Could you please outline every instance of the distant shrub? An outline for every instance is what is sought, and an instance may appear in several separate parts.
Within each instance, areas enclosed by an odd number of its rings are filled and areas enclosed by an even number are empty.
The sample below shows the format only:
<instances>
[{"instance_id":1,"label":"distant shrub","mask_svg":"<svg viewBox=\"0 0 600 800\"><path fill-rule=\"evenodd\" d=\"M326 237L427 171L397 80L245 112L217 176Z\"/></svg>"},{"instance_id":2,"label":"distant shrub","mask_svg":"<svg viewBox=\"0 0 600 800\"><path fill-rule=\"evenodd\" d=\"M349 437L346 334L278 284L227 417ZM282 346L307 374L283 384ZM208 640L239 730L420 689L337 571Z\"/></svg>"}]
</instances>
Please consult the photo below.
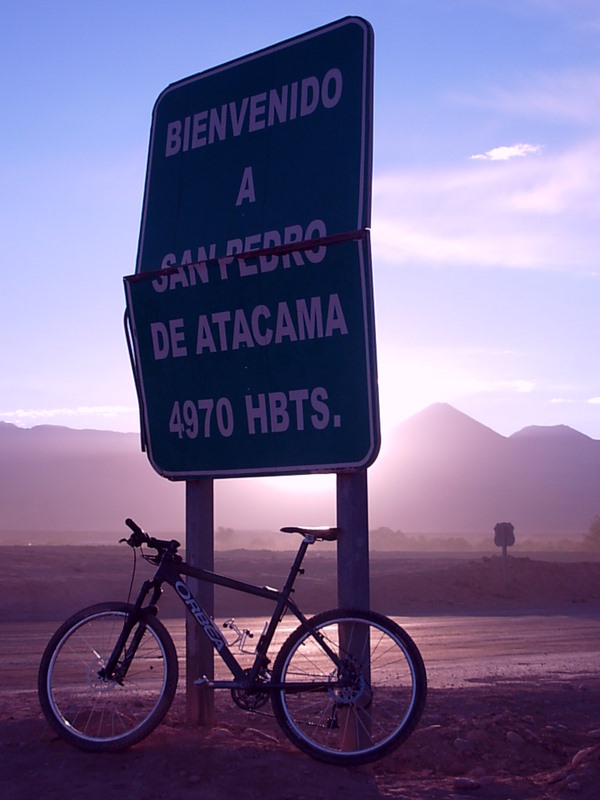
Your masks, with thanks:
<instances>
[{"instance_id":1,"label":"distant shrub","mask_svg":"<svg viewBox=\"0 0 600 800\"><path fill-rule=\"evenodd\" d=\"M595 550L600 548L600 515L596 515L590 524L588 531L584 536L584 540L587 547Z\"/></svg>"}]
</instances>

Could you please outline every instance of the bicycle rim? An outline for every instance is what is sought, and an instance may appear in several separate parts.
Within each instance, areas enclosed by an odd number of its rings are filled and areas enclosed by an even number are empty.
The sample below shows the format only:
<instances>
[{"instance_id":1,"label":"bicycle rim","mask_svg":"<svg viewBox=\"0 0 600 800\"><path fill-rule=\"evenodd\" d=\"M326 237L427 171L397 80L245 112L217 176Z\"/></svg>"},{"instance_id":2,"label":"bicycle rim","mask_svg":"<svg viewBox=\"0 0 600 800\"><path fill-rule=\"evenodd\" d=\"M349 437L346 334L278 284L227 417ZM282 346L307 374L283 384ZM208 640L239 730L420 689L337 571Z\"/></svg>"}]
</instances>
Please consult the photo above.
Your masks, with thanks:
<instances>
[{"instance_id":1,"label":"bicycle rim","mask_svg":"<svg viewBox=\"0 0 600 800\"><path fill-rule=\"evenodd\" d=\"M299 628L285 643L274 667L273 680L291 685L291 689L275 692L273 696L274 712L284 732L298 747L317 759L336 764L355 764L366 763L381 757L404 741L417 724L425 702L426 690L426 673L419 651L405 631L390 620L373 612L325 612L312 619L311 623L336 657L336 664L311 632Z\"/></svg>"},{"instance_id":2,"label":"bicycle rim","mask_svg":"<svg viewBox=\"0 0 600 800\"><path fill-rule=\"evenodd\" d=\"M107 608L91 613L77 621L59 637L49 657L44 685L50 720L63 736L81 748L92 750L110 750L128 746L145 737L158 723L170 705L177 678L169 674L173 664L164 637L154 621L143 623L145 630L126 674L121 681L103 679L101 672L107 662L122 629L126 611ZM135 626L129 640L129 644L139 626Z\"/></svg>"}]
</instances>

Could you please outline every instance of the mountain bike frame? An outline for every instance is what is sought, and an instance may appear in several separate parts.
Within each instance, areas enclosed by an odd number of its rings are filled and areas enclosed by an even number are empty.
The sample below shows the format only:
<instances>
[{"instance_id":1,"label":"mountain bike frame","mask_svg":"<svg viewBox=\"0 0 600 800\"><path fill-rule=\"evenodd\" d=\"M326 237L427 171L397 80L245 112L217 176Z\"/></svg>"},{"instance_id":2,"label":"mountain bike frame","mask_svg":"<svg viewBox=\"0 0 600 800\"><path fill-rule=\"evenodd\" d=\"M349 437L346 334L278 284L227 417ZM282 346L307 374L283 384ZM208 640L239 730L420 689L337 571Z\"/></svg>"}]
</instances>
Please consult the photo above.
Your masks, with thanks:
<instances>
[{"instance_id":1,"label":"mountain bike frame","mask_svg":"<svg viewBox=\"0 0 600 800\"><path fill-rule=\"evenodd\" d=\"M312 691L330 689L336 682L293 683L277 684L259 679L270 662L266 654L284 614L289 611L295 616L303 627L313 635L341 673L345 671L338 655L330 648L322 635L312 627L309 621L290 597L297 576L303 572L301 565L309 546L319 539L333 541L337 535L337 528L311 529L293 527L281 530L300 533L303 537L283 588L279 590L266 586L262 587L187 564L176 553L179 543L152 539L147 543L159 551L158 556L144 557L158 566L153 578L144 582L111 655L102 671L102 677L122 682L144 633L144 618L148 615L157 615L159 602L164 582L172 586L176 593L232 674L233 680L211 680L205 677L195 682L212 688L245 689L258 687L262 690ZM248 672L241 666L221 631L193 594L182 576L192 577L201 581L273 601L275 605L272 615L256 646L254 662ZM131 632L138 623L141 624L121 658Z\"/></svg>"}]
</instances>

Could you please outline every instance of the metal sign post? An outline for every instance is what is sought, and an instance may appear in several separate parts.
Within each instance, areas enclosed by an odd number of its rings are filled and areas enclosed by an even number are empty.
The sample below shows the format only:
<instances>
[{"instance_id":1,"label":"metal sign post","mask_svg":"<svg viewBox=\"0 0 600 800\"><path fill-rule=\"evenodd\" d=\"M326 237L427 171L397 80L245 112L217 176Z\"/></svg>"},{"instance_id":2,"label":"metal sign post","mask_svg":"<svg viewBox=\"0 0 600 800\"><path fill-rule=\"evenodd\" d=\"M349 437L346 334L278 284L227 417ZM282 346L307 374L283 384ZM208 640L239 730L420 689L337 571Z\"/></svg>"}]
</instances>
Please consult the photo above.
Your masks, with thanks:
<instances>
[{"instance_id":1,"label":"metal sign post","mask_svg":"<svg viewBox=\"0 0 600 800\"><path fill-rule=\"evenodd\" d=\"M340 607L351 608L369 609L370 601L368 526L367 470L347 472L338 472L336 480L337 524L342 532L337 545L338 590L338 602Z\"/></svg>"}]
</instances>

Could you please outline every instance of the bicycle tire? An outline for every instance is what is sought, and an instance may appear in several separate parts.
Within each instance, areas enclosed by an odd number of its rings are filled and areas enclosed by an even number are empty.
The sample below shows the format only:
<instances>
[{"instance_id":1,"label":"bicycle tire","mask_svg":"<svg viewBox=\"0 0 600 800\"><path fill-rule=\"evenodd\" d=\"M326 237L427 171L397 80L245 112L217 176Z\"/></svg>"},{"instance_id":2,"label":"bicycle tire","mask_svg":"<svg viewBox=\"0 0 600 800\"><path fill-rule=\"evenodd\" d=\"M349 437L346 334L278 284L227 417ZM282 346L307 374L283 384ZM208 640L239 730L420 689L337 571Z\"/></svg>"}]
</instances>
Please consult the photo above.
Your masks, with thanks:
<instances>
[{"instance_id":1,"label":"bicycle tire","mask_svg":"<svg viewBox=\"0 0 600 800\"><path fill-rule=\"evenodd\" d=\"M404 742L418 723L426 701L427 681L425 668L420 652L406 631L390 619L373 611L335 610L320 613L309 620L309 627L299 626L285 641L275 660L272 675L272 683L285 685L272 693L273 712L283 732L300 749L315 759L337 765L360 765L381 758ZM321 636L343 664L340 670L318 642Z\"/></svg>"},{"instance_id":2,"label":"bicycle tire","mask_svg":"<svg viewBox=\"0 0 600 800\"><path fill-rule=\"evenodd\" d=\"M171 705L178 683L178 663L176 650L170 635L159 620L149 613L135 626L132 635L142 625L146 626L142 638L125 675L121 681L103 679L99 674L111 654L131 605L118 602L106 602L83 609L64 622L50 640L42 657L38 677L38 694L43 713L53 730L69 743L83 750L94 752L111 752L127 748L145 738L161 721Z\"/></svg>"}]
</instances>

